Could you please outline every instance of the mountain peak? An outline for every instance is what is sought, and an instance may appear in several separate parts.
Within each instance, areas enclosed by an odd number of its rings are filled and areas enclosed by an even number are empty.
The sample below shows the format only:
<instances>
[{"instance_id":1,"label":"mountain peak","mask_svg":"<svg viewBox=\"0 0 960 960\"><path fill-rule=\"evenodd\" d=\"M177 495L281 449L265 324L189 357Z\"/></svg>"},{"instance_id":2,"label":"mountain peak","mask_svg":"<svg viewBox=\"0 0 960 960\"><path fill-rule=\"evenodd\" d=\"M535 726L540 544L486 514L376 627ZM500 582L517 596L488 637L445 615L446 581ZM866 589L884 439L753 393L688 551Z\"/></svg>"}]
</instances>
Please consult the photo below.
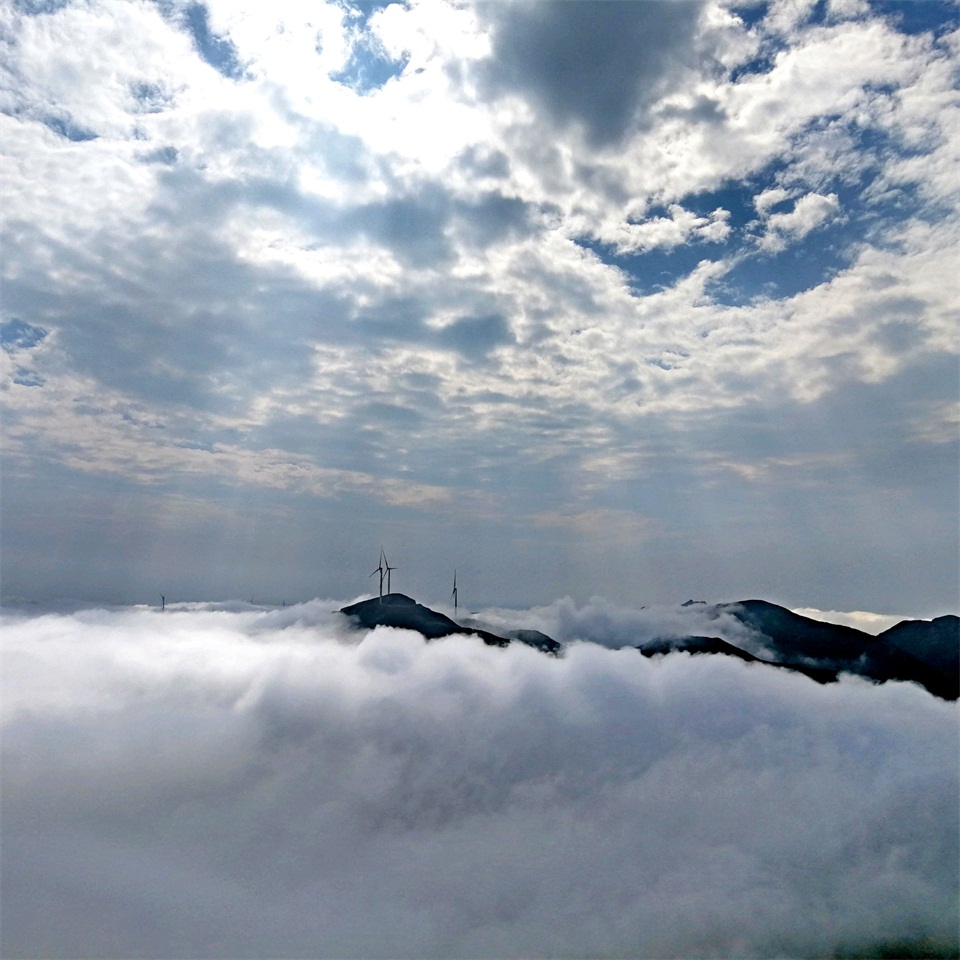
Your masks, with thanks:
<instances>
[{"instance_id":1,"label":"mountain peak","mask_svg":"<svg viewBox=\"0 0 960 960\"><path fill-rule=\"evenodd\" d=\"M393 593L343 607L340 612L354 619L361 626L369 630L379 625L417 631L430 641L453 635L478 635L487 645L504 646L517 641L549 653L557 654L562 646L551 638L537 631L518 630L505 637L475 626L459 624L448 616L433 610L402 594Z\"/></svg>"}]
</instances>

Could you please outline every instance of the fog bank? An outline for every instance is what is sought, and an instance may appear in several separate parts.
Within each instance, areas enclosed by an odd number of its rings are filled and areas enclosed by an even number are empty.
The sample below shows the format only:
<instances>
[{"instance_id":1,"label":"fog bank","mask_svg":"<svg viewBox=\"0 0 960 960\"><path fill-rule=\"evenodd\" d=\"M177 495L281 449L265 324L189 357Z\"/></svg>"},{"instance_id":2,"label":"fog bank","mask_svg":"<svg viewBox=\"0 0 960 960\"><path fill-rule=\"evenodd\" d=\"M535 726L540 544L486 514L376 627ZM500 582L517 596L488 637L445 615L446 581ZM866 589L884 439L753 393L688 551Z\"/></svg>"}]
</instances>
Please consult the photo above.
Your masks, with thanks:
<instances>
[{"instance_id":1,"label":"fog bank","mask_svg":"<svg viewBox=\"0 0 960 960\"><path fill-rule=\"evenodd\" d=\"M343 601L320 601L262 612L240 604L31 613L8 611L3 619L3 952L5 956L354 957L581 956L685 957L812 956L846 946L905 936L955 936L958 919L957 708L908 683L875 686L851 677L823 687L799 675L729 658L675 655L648 661L635 651L573 641L558 659L517 644L501 650L460 636L428 644L417 634L391 629L357 632L335 610ZM569 634L610 638L629 629L627 613L595 601L591 608L553 607ZM514 625L547 629L549 616L529 610Z\"/></svg>"}]
</instances>

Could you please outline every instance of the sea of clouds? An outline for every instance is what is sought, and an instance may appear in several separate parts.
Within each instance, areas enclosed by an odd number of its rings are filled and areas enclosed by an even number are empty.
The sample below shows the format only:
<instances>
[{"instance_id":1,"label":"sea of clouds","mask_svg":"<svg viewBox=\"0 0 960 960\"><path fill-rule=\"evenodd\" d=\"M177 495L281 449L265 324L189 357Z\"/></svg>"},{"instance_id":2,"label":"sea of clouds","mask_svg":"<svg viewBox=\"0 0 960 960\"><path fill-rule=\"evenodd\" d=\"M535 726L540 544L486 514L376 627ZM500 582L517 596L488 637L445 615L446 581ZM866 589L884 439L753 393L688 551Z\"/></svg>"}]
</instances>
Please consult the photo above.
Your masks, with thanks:
<instances>
[{"instance_id":1,"label":"sea of clouds","mask_svg":"<svg viewBox=\"0 0 960 960\"><path fill-rule=\"evenodd\" d=\"M499 650L467 636L426 643L418 634L394 629L354 630L331 600L269 610L238 603L95 609L7 609L3 616L2 954L11 957L809 957L882 940L914 936L955 937L958 920L958 708L909 683L875 686L852 676L823 687L798 674L728 658L678 654L648 660L630 648L611 649L660 625L598 600L513 613L513 625L539 628L569 643L559 659L518 644ZM697 618L697 607L648 616Z\"/></svg>"}]
</instances>

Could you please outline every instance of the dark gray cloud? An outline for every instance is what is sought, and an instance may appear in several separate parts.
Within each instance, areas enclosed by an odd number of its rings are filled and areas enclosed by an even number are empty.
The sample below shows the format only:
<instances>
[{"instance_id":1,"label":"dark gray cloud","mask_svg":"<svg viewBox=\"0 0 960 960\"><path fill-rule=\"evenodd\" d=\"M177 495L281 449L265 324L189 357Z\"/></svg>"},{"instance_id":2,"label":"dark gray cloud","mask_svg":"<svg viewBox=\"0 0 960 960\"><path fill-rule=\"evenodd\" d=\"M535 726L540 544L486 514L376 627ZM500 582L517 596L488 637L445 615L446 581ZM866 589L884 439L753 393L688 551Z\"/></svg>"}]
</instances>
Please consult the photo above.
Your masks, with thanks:
<instances>
[{"instance_id":1,"label":"dark gray cloud","mask_svg":"<svg viewBox=\"0 0 960 960\"><path fill-rule=\"evenodd\" d=\"M319 291L282 269L252 268L237 259L235 252L189 221L176 228L122 243L105 231L84 252L49 243L77 273L68 299L47 284L45 271L30 263L5 289L9 308L58 329L58 342L78 372L95 377L101 385L126 391L129 396L163 404L188 404L199 410L226 409L244 400L266 380L302 382L310 372L310 357L305 345L323 329L348 317L349 306L334 293ZM106 262L110 261L118 283L107 293L97 279Z\"/></svg>"},{"instance_id":2,"label":"dark gray cloud","mask_svg":"<svg viewBox=\"0 0 960 960\"><path fill-rule=\"evenodd\" d=\"M65 114L58 116L47 116L42 118L42 123L59 136L69 141L81 143L97 139L98 134L94 131L76 123L72 118Z\"/></svg>"},{"instance_id":3,"label":"dark gray cloud","mask_svg":"<svg viewBox=\"0 0 960 960\"><path fill-rule=\"evenodd\" d=\"M724 110L718 101L710 97L701 94L696 97L692 105L688 107L666 107L661 110L661 114L664 118L673 117L681 118L694 123L720 123L728 119Z\"/></svg>"},{"instance_id":4,"label":"dark gray cloud","mask_svg":"<svg viewBox=\"0 0 960 960\"><path fill-rule=\"evenodd\" d=\"M415 267L443 267L452 259L453 253L447 233L449 227L473 246L481 249L498 242L513 234L527 234L533 230L531 205L517 199L489 192L469 201L458 198L436 184L429 184L412 195L398 199L367 204L332 215L318 208L310 225L318 237L334 241L360 235L387 247L401 260Z\"/></svg>"},{"instance_id":5,"label":"dark gray cloud","mask_svg":"<svg viewBox=\"0 0 960 960\"><path fill-rule=\"evenodd\" d=\"M525 2L481 5L482 14L490 19L494 28L494 53L484 76L493 91L520 93L542 109L551 122L562 126L574 121L583 126L593 144L607 146L617 141L629 130L639 111L662 93L670 74L690 56L688 46L694 34L702 4L695 2L599 0L587 3Z\"/></svg>"},{"instance_id":6,"label":"dark gray cloud","mask_svg":"<svg viewBox=\"0 0 960 960\"><path fill-rule=\"evenodd\" d=\"M154 163L168 165L172 165L176 163L179 157L179 152L175 147L167 146L148 151L142 154L142 160L147 163Z\"/></svg>"},{"instance_id":7,"label":"dark gray cloud","mask_svg":"<svg viewBox=\"0 0 960 960\"><path fill-rule=\"evenodd\" d=\"M461 316L439 329L427 324L431 311L448 298L442 294L435 296L425 292L419 297L389 298L358 311L354 322L373 352L385 344L401 343L456 351L465 361L479 362L495 347L515 341L507 319L501 315ZM346 328L341 331L344 340L357 341L357 331Z\"/></svg>"},{"instance_id":8,"label":"dark gray cloud","mask_svg":"<svg viewBox=\"0 0 960 960\"><path fill-rule=\"evenodd\" d=\"M462 319L440 334L424 325L436 296L402 302L375 296L373 304L358 311L351 301L357 290L321 290L283 269L245 264L216 234L230 216L246 207L274 209L301 222L321 248L365 239L387 248L412 267L437 267L453 256L447 234L452 225L471 243L483 246L498 241L511 231L530 228L526 204L495 195L462 202L437 186L407 197L343 209L305 197L287 185L268 180L216 185L205 182L195 171L172 169L161 176L161 189L151 207L160 230L124 243L105 230L81 252L37 237L37 247L57 247L63 263L71 265L79 276L67 300L49 287L43 272L29 263L7 289L7 308L40 317L61 330L60 342L79 371L94 375L100 382L151 400L217 406L267 382L304 381L309 373L309 342L355 342L369 335L450 347L476 359L509 335L502 318ZM96 279L108 260L120 283L106 296ZM212 384L232 382L228 392L218 397Z\"/></svg>"},{"instance_id":9,"label":"dark gray cloud","mask_svg":"<svg viewBox=\"0 0 960 960\"><path fill-rule=\"evenodd\" d=\"M152 212L172 225L193 224L196 229L210 232L227 217L246 208L272 210L287 217L307 231L313 243L320 247L348 244L363 239L388 250L403 264L418 268L445 268L454 256L450 239L459 238L480 249L513 236L525 236L535 231L535 205L488 190L471 197L461 197L434 180L399 190L395 197L346 205L305 193L284 177L254 176L240 181L210 182L195 169L176 169L164 172ZM332 145L335 167L346 162L349 176L362 176L351 142L342 145L336 137Z\"/></svg>"},{"instance_id":10,"label":"dark gray cloud","mask_svg":"<svg viewBox=\"0 0 960 960\"><path fill-rule=\"evenodd\" d=\"M472 175L476 177L506 178L510 171L510 160L506 153L500 150L481 149L476 146L470 146L458 159L460 165Z\"/></svg>"},{"instance_id":11,"label":"dark gray cloud","mask_svg":"<svg viewBox=\"0 0 960 960\"><path fill-rule=\"evenodd\" d=\"M468 357L482 355L499 345L513 341L509 326L502 316L487 316L485 317L464 317L444 328L437 337L441 343L452 347Z\"/></svg>"},{"instance_id":12,"label":"dark gray cloud","mask_svg":"<svg viewBox=\"0 0 960 960\"><path fill-rule=\"evenodd\" d=\"M468 637L434 643L400 630L351 633L334 600L266 611L234 604L36 614L8 611L4 624L4 775L3 953L10 956L314 956L389 957L543 956L726 957L813 956L903 937L954 937L957 923L956 708L908 684L874 687L854 679L822 687L800 676L720 657L645 659L635 652L579 643L558 660L525 648L491 649ZM617 612L596 604L579 622L587 634Z\"/></svg>"},{"instance_id":13,"label":"dark gray cloud","mask_svg":"<svg viewBox=\"0 0 960 960\"><path fill-rule=\"evenodd\" d=\"M344 206L305 195L287 182L264 178L213 184L195 169L173 165L161 172L150 210L155 228L146 234L122 240L109 230L97 231L82 250L38 234L30 224L21 225L26 247L56 255L75 275L69 299L50 287L45 270L21 254L22 268L6 287L6 307L60 329L59 342L78 371L141 399L224 411L266 384L304 383L310 376L312 343L362 343L374 355L391 341L452 349L471 361L480 361L493 346L511 340L509 324L499 315L462 316L439 332L427 324L436 305L456 306L462 293L449 284L401 297L379 293L371 284L321 288L285 268L246 262L221 235L230 219L251 211L276 211L304 228L316 250L364 242L389 250L405 267L440 269L455 258L452 238L479 249L534 230L530 205L491 192L463 200L437 184L394 199ZM484 308L484 298L465 291L463 303ZM148 158L165 163L176 160L166 147ZM99 278L109 268L116 281L105 291Z\"/></svg>"}]
</instances>

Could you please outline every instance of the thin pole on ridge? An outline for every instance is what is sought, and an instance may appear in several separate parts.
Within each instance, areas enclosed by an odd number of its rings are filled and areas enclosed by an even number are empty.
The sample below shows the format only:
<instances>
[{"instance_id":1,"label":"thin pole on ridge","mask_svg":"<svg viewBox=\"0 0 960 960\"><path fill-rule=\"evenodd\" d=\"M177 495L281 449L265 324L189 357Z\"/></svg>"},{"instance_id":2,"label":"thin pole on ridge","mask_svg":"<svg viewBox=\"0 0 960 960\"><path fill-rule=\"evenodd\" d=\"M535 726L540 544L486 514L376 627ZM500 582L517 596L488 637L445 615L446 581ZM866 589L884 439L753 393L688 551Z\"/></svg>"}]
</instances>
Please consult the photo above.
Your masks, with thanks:
<instances>
[{"instance_id":1,"label":"thin pole on ridge","mask_svg":"<svg viewBox=\"0 0 960 960\"><path fill-rule=\"evenodd\" d=\"M378 566L370 575L371 578L379 572L379 598L381 603L383 595L384 565L384 559L383 548L381 548L380 558L378 562Z\"/></svg>"},{"instance_id":2,"label":"thin pole on ridge","mask_svg":"<svg viewBox=\"0 0 960 960\"><path fill-rule=\"evenodd\" d=\"M392 591L391 586L391 571L398 568L390 565L381 547L382 558L387 578L387 591L389 595Z\"/></svg>"}]
</instances>

